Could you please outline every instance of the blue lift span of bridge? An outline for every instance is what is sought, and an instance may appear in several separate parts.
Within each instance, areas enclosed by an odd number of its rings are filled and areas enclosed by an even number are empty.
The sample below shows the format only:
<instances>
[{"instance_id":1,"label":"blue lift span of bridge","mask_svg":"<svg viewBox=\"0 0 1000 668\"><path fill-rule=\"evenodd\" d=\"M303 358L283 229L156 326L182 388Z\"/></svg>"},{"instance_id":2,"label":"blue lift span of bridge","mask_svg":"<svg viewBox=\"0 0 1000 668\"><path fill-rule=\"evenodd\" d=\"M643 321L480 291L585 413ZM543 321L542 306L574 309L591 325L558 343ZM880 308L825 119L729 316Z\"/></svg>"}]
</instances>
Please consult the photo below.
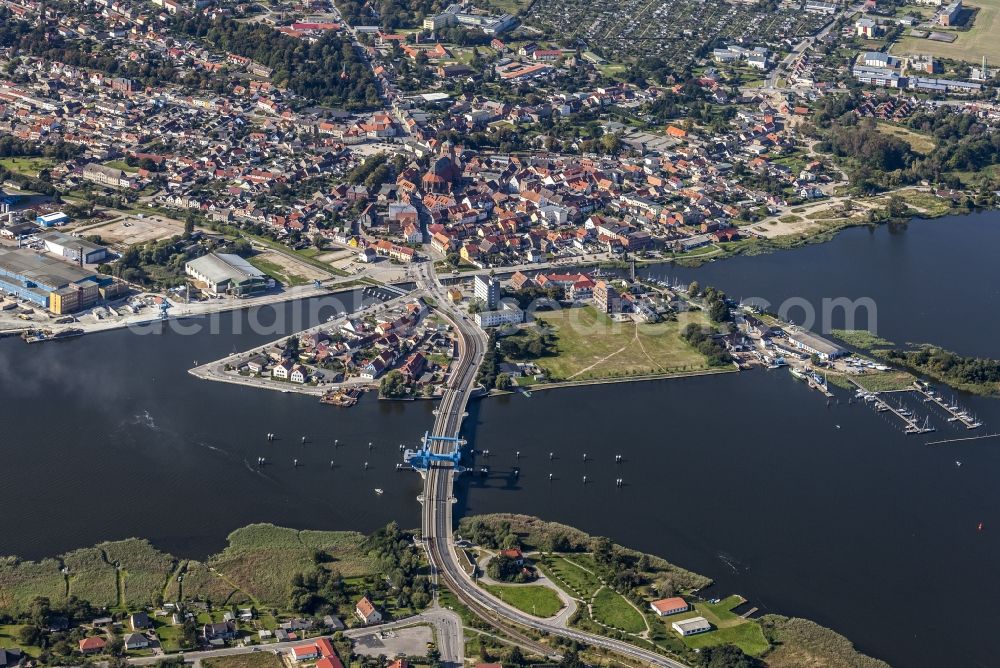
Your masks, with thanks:
<instances>
[{"instance_id":1,"label":"blue lift span of bridge","mask_svg":"<svg viewBox=\"0 0 1000 668\"><path fill-rule=\"evenodd\" d=\"M429 432L425 432L422 441L423 447L418 450L406 449L404 453L404 461L418 471L426 471L433 463L438 462L442 463L451 462L456 470L460 471L461 449L466 443L465 439L455 437L437 436L432 436ZM454 443L453 451L445 453L434 453L432 447L435 442Z\"/></svg>"}]
</instances>

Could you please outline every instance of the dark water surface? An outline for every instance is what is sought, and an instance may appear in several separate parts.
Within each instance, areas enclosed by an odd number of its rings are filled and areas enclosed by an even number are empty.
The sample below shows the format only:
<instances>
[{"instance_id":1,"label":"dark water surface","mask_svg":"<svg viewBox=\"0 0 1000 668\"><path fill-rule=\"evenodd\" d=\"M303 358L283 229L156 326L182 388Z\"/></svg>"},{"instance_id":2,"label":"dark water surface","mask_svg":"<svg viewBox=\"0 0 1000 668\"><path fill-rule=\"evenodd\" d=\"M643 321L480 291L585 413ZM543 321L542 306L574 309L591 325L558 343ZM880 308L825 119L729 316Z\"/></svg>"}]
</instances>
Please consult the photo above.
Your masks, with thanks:
<instances>
[{"instance_id":1,"label":"dark water surface","mask_svg":"<svg viewBox=\"0 0 1000 668\"><path fill-rule=\"evenodd\" d=\"M465 430L476 450L490 449L491 477L460 480L458 514L525 511L653 552L716 580L719 595L738 591L764 610L808 617L844 633L866 651L899 666L997 666L1000 582L995 569L1000 551L1000 439L929 447L927 440L967 436L912 396L903 399L921 415L928 413L939 431L930 436L905 436L893 421L849 401L845 392L832 404L782 371L567 389L490 400L472 405ZM293 527L370 530L392 519L407 527L419 525L419 476L394 471L400 442L412 446L433 421L431 402L395 403L367 398L351 410L322 406L313 398L200 381L187 374L188 367L274 338L266 334L148 335L119 331L30 347L15 339L0 340L0 447L4 485L0 553L39 558L114 537L142 536L181 556L199 557L223 547L228 531L252 522L269 521ZM763 297L775 304L800 296L819 307L823 297L874 298L880 334L896 341L933 341L967 354L1000 356L997 338L1000 298L994 248L1000 247L1000 215L992 213L909 225L905 231L850 229L829 243L761 257L738 258L696 269L653 268L656 275L720 287L736 297ZM986 425L978 433L1000 431L1000 401L960 396ZM220 332L245 331L254 313L220 316ZM509 476L516 449L522 451L519 479ZM253 465L260 455L274 463L259 473ZM279 442L267 444L267 432L278 433Z\"/></svg>"},{"instance_id":2,"label":"dark water surface","mask_svg":"<svg viewBox=\"0 0 1000 668\"><path fill-rule=\"evenodd\" d=\"M350 410L321 405L315 397L265 391L199 380L186 372L196 361L206 362L275 338L250 332L249 319L269 324L275 320L271 308L218 316L218 334L180 335L168 327L163 333L140 335L126 329L58 342L28 345L15 338L0 340L0 404L3 416L0 445L5 472L0 553L39 557L105 540L133 536L148 537L160 548L185 556L203 556L224 546L227 533L248 523L266 521L297 527L371 530L393 519L405 526L419 525L419 477L395 472L399 442L413 443L432 418L430 403L381 402L368 396ZM258 470L256 464L261 455L272 463ZM279 435L275 444L265 440L269 431ZM340 295L350 305L361 296ZM280 320L292 322L290 307ZM208 325L204 319L187 323Z\"/></svg>"}]
</instances>

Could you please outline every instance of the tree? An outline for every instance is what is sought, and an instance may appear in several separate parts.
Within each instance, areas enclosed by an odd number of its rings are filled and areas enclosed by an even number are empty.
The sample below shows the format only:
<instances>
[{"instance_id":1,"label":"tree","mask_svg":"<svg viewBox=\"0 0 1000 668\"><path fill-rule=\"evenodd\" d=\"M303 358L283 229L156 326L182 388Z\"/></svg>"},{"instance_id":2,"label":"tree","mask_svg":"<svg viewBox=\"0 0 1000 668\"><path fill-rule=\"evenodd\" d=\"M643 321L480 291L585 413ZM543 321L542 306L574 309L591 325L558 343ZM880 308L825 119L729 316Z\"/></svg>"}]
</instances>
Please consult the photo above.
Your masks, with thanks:
<instances>
[{"instance_id":1,"label":"tree","mask_svg":"<svg viewBox=\"0 0 1000 668\"><path fill-rule=\"evenodd\" d=\"M42 637L42 633L40 628L34 624L28 624L21 628L18 633L19 644L33 646L38 645Z\"/></svg>"},{"instance_id":2,"label":"tree","mask_svg":"<svg viewBox=\"0 0 1000 668\"><path fill-rule=\"evenodd\" d=\"M508 654L507 663L513 666L523 666L525 663L525 658L519 646L514 645Z\"/></svg>"},{"instance_id":3,"label":"tree","mask_svg":"<svg viewBox=\"0 0 1000 668\"><path fill-rule=\"evenodd\" d=\"M407 385L405 377L399 370L392 370L381 380L379 393L381 397L394 398L406 395Z\"/></svg>"},{"instance_id":4,"label":"tree","mask_svg":"<svg viewBox=\"0 0 1000 668\"><path fill-rule=\"evenodd\" d=\"M506 391L511 389L514 384L512 379L510 375L505 373L501 373L497 378L496 385L496 389Z\"/></svg>"},{"instance_id":5,"label":"tree","mask_svg":"<svg viewBox=\"0 0 1000 668\"><path fill-rule=\"evenodd\" d=\"M606 133L601 139L601 146L605 153L612 155L618 153L621 148L621 139L616 133Z\"/></svg>"},{"instance_id":6,"label":"tree","mask_svg":"<svg viewBox=\"0 0 1000 668\"><path fill-rule=\"evenodd\" d=\"M688 294L693 297L699 296L701 290L700 284L696 281L692 281L688 287Z\"/></svg>"},{"instance_id":7,"label":"tree","mask_svg":"<svg viewBox=\"0 0 1000 668\"><path fill-rule=\"evenodd\" d=\"M765 665L762 661L746 654L738 647L726 644L715 647L705 647L700 654L700 664L706 668L758 668Z\"/></svg>"}]
</instances>

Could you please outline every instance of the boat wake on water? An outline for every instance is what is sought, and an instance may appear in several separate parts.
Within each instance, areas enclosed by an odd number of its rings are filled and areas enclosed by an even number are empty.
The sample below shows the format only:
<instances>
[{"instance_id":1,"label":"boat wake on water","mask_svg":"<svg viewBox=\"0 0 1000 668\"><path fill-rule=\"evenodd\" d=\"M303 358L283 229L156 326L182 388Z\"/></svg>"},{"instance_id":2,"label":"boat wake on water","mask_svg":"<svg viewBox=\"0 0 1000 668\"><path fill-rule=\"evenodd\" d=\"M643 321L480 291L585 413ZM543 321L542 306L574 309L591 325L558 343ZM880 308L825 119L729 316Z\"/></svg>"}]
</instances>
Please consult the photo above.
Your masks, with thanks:
<instances>
[{"instance_id":1,"label":"boat wake on water","mask_svg":"<svg viewBox=\"0 0 1000 668\"><path fill-rule=\"evenodd\" d=\"M749 567L744 566L732 555L725 552L720 552L715 556L734 573L744 573L749 572Z\"/></svg>"}]
</instances>

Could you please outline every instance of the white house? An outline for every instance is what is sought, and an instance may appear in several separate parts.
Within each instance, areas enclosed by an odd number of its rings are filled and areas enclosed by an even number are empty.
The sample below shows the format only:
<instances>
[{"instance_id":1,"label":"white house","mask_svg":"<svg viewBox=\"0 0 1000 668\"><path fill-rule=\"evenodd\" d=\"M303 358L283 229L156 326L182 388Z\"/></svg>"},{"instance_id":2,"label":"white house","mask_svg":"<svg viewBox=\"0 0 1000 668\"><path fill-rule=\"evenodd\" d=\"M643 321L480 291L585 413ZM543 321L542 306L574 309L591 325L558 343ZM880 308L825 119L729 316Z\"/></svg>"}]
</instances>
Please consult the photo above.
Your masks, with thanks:
<instances>
[{"instance_id":1,"label":"white house","mask_svg":"<svg viewBox=\"0 0 1000 668\"><path fill-rule=\"evenodd\" d=\"M272 371L272 376L277 379L288 380L292 371L293 365L286 360L275 366Z\"/></svg>"},{"instance_id":2,"label":"white house","mask_svg":"<svg viewBox=\"0 0 1000 668\"><path fill-rule=\"evenodd\" d=\"M712 629L711 624L703 617L700 616L671 623L672 628L681 636L688 636L709 631Z\"/></svg>"},{"instance_id":3,"label":"white house","mask_svg":"<svg viewBox=\"0 0 1000 668\"><path fill-rule=\"evenodd\" d=\"M366 624L372 624L382 622L382 616L367 597L363 597L356 605L355 613L362 622Z\"/></svg>"}]
</instances>

